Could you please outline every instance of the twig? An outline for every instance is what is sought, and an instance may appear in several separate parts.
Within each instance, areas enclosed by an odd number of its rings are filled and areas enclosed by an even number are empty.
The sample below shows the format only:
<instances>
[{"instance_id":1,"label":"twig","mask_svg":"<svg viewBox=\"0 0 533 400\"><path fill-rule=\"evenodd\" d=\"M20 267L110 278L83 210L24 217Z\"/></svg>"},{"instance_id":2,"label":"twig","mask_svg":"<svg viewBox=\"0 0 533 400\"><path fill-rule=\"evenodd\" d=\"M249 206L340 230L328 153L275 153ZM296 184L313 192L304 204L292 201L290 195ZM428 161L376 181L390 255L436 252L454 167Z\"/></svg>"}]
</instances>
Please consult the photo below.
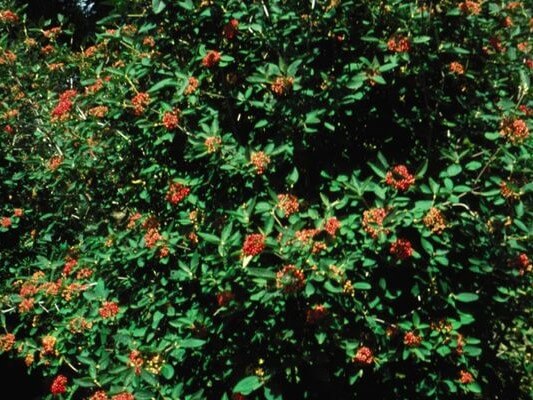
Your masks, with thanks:
<instances>
[{"instance_id":1,"label":"twig","mask_svg":"<svg viewBox=\"0 0 533 400\"><path fill-rule=\"evenodd\" d=\"M63 153L61 149L52 139L46 132L37 127L36 130L37 130L44 134L44 135L49 142L55 147L59 154L59 155L63 156Z\"/></svg>"},{"instance_id":2,"label":"twig","mask_svg":"<svg viewBox=\"0 0 533 400\"><path fill-rule=\"evenodd\" d=\"M475 177L474 183L477 183L481 177L490 165L496 158L496 157L500 151L501 151L502 147L499 147L495 152L489 159L476 178Z\"/></svg>"},{"instance_id":3,"label":"twig","mask_svg":"<svg viewBox=\"0 0 533 400\"><path fill-rule=\"evenodd\" d=\"M121 131L117 129L116 132L121 136L127 141L131 143L131 139L124 135Z\"/></svg>"},{"instance_id":4,"label":"twig","mask_svg":"<svg viewBox=\"0 0 533 400\"><path fill-rule=\"evenodd\" d=\"M373 320L381 324L383 324L394 327L395 329L397 326L398 325L391 323L390 323L386 321L379 318L375 318L374 316Z\"/></svg>"},{"instance_id":5,"label":"twig","mask_svg":"<svg viewBox=\"0 0 533 400\"><path fill-rule=\"evenodd\" d=\"M454 207L461 207L466 209L471 215L475 217L476 215L476 213L471 210L465 203L452 203L451 206Z\"/></svg>"},{"instance_id":6,"label":"twig","mask_svg":"<svg viewBox=\"0 0 533 400\"><path fill-rule=\"evenodd\" d=\"M178 129L185 133L185 134L189 136L193 136L193 134L184 128L179 125L178 124Z\"/></svg>"},{"instance_id":7,"label":"twig","mask_svg":"<svg viewBox=\"0 0 533 400\"><path fill-rule=\"evenodd\" d=\"M47 313L49 313L49 310L45 308L42 304L42 302L38 302L39 306Z\"/></svg>"},{"instance_id":8,"label":"twig","mask_svg":"<svg viewBox=\"0 0 533 400\"><path fill-rule=\"evenodd\" d=\"M74 371L77 373L80 371L74 367L66 358L61 359Z\"/></svg>"},{"instance_id":9,"label":"twig","mask_svg":"<svg viewBox=\"0 0 533 400\"><path fill-rule=\"evenodd\" d=\"M270 19L270 16L266 5L264 0L261 0L261 1L263 8L265 14L268 19Z\"/></svg>"}]
</instances>

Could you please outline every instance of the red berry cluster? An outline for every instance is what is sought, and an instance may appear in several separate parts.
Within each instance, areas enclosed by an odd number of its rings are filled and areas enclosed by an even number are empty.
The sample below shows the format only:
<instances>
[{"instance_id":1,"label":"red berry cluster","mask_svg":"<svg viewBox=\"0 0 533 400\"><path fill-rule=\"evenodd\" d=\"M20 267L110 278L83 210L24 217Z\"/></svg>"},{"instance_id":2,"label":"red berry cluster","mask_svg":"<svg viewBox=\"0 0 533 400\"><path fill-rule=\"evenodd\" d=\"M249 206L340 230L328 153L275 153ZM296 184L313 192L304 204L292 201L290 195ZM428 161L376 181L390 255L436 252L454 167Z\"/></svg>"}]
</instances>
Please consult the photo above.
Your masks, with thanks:
<instances>
[{"instance_id":1,"label":"red berry cluster","mask_svg":"<svg viewBox=\"0 0 533 400\"><path fill-rule=\"evenodd\" d=\"M513 190L513 186L514 186L512 182L507 182L502 180L499 185L500 187L500 193L504 198L509 200L511 201L520 198L520 192L515 192L517 191Z\"/></svg>"},{"instance_id":2,"label":"red berry cluster","mask_svg":"<svg viewBox=\"0 0 533 400\"><path fill-rule=\"evenodd\" d=\"M68 382L68 380L66 376L62 375L58 375L51 384L50 391L52 395L57 395L62 394L66 392L66 386Z\"/></svg>"},{"instance_id":3,"label":"red berry cluster","mask_svg":"<svg viewBox=\"0 0 533 400\"><path fill-rule=\"evenodd\" d=\"M78 264L78 260L77 259L70 256L67 256L65 260L65 263L63 269L63 274L67 276L70 275L74 267Z\"/></svg>"},{"instance_id":4,"label":"red berry cluster","mask_svg":"<svg viewBox=\"0 0 533 400\"><path fill-rule=\"evenodd\" d=\"M0 336L0 351L5 352L10 351L14 345L15 343L15 335L11 333L7 333L5 334Z\"/></svg>"},{"instance_id":5,"label":"red berry cluster","mask_svg":"<svg viewBox=\"0 0 533 400\"><path fill-rule=\"evenodd\" d=\"M179 123L179 118L178 113L179 112L176 111L172 112L165 112L162 118L162 123L165 128L170 131L175 129L177 128Z\"/></svg>"},{"instance_id":6,"label":"red berry cluster","mask_svg":"<svg viewBox=\"0 0 533 400\"><path fill-rule=\"evenodd\" d=\"M386 184L395 188L400 191L405 191L414 184L415 180L414 176L410 174L406 166L404 165L396 165L392 170L387 172L385 179Z\"/></svg>"},{"instance_id":7,"label":"red berry cluster","mask_svg":"<svg viewBox=\"0 0 533 400\"><path fill-rule=\"evenodd\" d=\"M469 0L465 0L465 1L458 4L459 8L463 13L471 15L476 15L480 14L481 10L481 4L477 2Z\"/></svg>"},{"instance_id":8,"label":"red berry cluster","mask_svg":"<svg viewBox=\"0 0 533 400\"><path fill-rule=\"evenodd\" d=\"M128 358L129 358L130 366L133 367L136 375L140 375L142 366L144 363L144 361L139 350L132 350Z\"/></svg>"},{"instance_id":9,"label":"red berry cluster","mask_svg":"<svg viewBox=\"0 0 533 400\"><path fill-rule=\"evenodd\" d=\"M57 170L62 163L63 161L63 157L59 155L54 155L56 156L52 156L48 162L48 166L49 170L53 171Z\"/></svg>"},{"instance_id":10,"label":"red berry cluster","mask_svg":"<svg viewBox=\"0 0 533 400\"><path fill-rule=\"evenodd\" d=\"M171 184L168 190L166 197L167 201L173 205L176 205L181 202L184 198L188 196L190 192L190 188L180 183L175 182Z\"/></svg>"},{"instance_id":11,"label":"red berry cluster","mask_svg":"<svg viewBox=\"0 0 533 400\"><path fill-rule=\"evenodd\" d=\"M93 107L88 110L88 114L94 117L99 118L103 118L108 113L109 109L107 106L97 106Z\"/></svg>"},{"instance_id":12,"label":"red berry cluster","mask_svg":"<svg viewBox=\"0 0 533 400\"><path fill-rule=\"evenodd\" d=\"M73 100L77 95L77 90L68 90L60 94L58 103L51 113L52 120L59 120L63 121L67 118L69 113L73 106Z\"/></svg>"},{"instance_id":13,"label":"red berry cluster","mask_svg":"<svg viewBox=\"0 0 533 400\"><path fill-rule=\"evenodd\" d=\"M105 391L98 391L94 393L88 400L109 400L109 398L106 393Z\"/></svg>"},{"instance_id":14,"label":"red berry cluster","mask_svg":"<svg viewBox=\"0 0 533 400\"><path fill-rule=\"evenodd\" d=\"M132 214L129 219L128 222L127 227L128 229L132 229L136 226L136 222L143 216L139 213L137 212L133 214Z\"/></svg>"},{"instance_id":15,"label":"red berry cluster","mask_svg":"<svg viewBox=\"0 0 533 400\"><path fill-rule=\"evenodd\" d=\"M402 36L393 36L388 40L387 45L388 49L391 51L398 53L409 52L411 47L410 41L408 37Z\"/></svg>"},{"instance_id":16,"label":"red berry cluster","mask_svg":"<svg viewBox=\"0 0 533 400\"><path fill-rule=\"evenodd\" d=\"M405 333L403 341L404 344L409 347L417 347L421 345L422 340L421 336L416 335L414 332L410 331L406 333Z\"/></svg>"},{"instance_id":17,"label":"red berry cluster","mask_svg":"<svg viewBox=\"0 0 533 400\"><path fill-rule=\"evenodd\" d=\"M473 376L470 372L462 370L460 371L459 382L462 384L469 384L474 382L474 380Z\"/></svg>"},{"instance_id":18,"label":"red berry cluster","mask_svg":"<svg viewBox=\"0 0 533 400\"><path fill-rule=\"evenodd\" d=\"M209 68L211 68L215 66L220 62L221 56L220 52L214 50L210 50L204 57L202 61L203 66Z\"/></svg>"},{"instance_id":19,"label":"red berry cluster","mask_svg":"<svg viewBox=\"0 0 533 400\"><path fill-rule=\"evenodd\" d=\"M456 61L452 62L451 62L449 66L449 71L452 73L459 75L463 75L464 73L464 68L462 64Z\"/></svg>"},{"instance_id":20,"label":"red berry cluster","mask_svg":"<svg viewBox=\"0 0 533 400\"><path fill-rule=\"evenodd\" d=\"M261 234L251 234L246 236L245 240L243 245L242 252L244 256L254 256L260 254L265 248L265 236Z\"/></svg>"},{"instance_id":21,"label":"red berry cluster","mask_svg":"<svg viewBox=\"0 0 533 400\"><path fill-rule=\"evenodd\" d=\"M238 32L238 27L239 23L237 19L232 19L224 26L223 30L223 34L226 39L231 40L235 38Z\"/></svg>"},{"instance_id":22,"label":"red berry cluster","mask_svg":"<svg viewBox=\"0 0 533 400\"><path fill-rule=\"evenodd\" d=\"M423 222L426 227L431 230L432 233L440 234L446 229L447 225L443 215L439 209L432 207L428 212L423 218Z\"/></svg>"},{"instance_id":23,"label":"red berry cluster","mask_svg":"<svg viewBox=\"0 0 533 400\"><path fill-rule=\"evenodd\" d=\"M150 97L147 93L141 92L139 93L138 93L132 98L131 102L134 108L133 113L134 115L138 116L142 115L145 111L150 101Z\"/></svg>"},{"instance_id":24,"label":"red berry cluster","mask_svg":"<svg viewBox=\"0 0 533 400\"><path fill-rule=\"evenodd\" d=\"M114 302L105 301L102 306L99 310L99 313L102 318L107 319L112 318L118 314L119 310L118 304Z\"/></svg>"},{"instance_id":25,"label":"red berry cluster","mask_svg":"<svg viewBox=\"0 0 533 400\"><path fill-rule=\"evenodd\" d=\"M280 76L282 77L277 77L271 84L271 91L276 95L279 97L282 97L288 94L292 91L294 81L294 77L290 77Z\"/></svg>"},{"instance_id":26,"label":"red berry cluster","mask_svg":"<svg viewBox=\"0 0 533 400\"><path fill-rule=\"evenodd\" d=\"M287 217L299 211L299 204L298 199L296 196L289 194L278 194L278 207L284 212Z\"/></svg>"},{"instance_id":27,"label":"red berry cluster","mask_svg":"<svg viewBox=\"0 0 533 400\"><path fill-rule=\"evenodd\" d=\"M410 241L406 239L401 238L392 243L390 249L390 253L400 260L405 260L412 256L413 252L413 249Z\"/></svg>"},{"instance_id":28,"label":"red berry cluster","mask_svg":"<svg viewBox=\"0 0 533 400\"><path fill-rule=\"evenodd\" d=\"M264 152L260 151L259 152L255 152L251 153L250 160L251 164L255 167L257 175L262 175L265 171L267 167L270 162L270 158Z\"/></svg>"},{"instance_id":29,"label":"red berry cluster","mask_svg":"<svg viewBox=\"0 0 533 400\"><path fill-rule=\"evenodd\" d=\"M520 275L524 275L527 272L531 272L533 269L533 265L529 259L526 253L520 253L515 259L510 262L511 266L517 269L518 269Z\"/></svg>"},{"instance_id":30,"label":"red berry cluster","mask_svg":"<svg viewBox=\"0 0 533 400\"><path fill-rule=\"evenodd\" d=\"M162 238L161 234L157 228L151 228L146 231L144 238L145 246L148 248L153 248Z\"/></svg>"},{"instance_id":31,"label":"red berry cluster","mask_svg":"<svg viewBox=\"0 0 533 400\"><path fill-rule=\"evenodd\" d=\"M204 144L206 146L208 154L209 153L213 153L217 151L222 143L222 139L220 137L216 136L210 136L205 139Z\"/></svg>"},{"instance_id":32,"label":"red berry cluster","mask_svg":"<svg viewBox=\"0 0 533 400\"><path fill-rule=\"evenodd\" d=\"M523 142L529 135L529 129L526 122L521 119L508 118L504 118L501 124L500 134L510 142L514 144L518 144Z\"/></svg>"},{"instance_id":33,"label":"red berry cluster","mask_svg":"<svg viewBox=\"0 0 533 400\"><path fill-rule=\"evenodd\" d=\"M16 23L20 20L17 14L10 10L2 10L4 11L0 11L0 22L5 23Z\"/></svg>"},{"instance_id":34,"label":"red berry cluster","mask_svg":"<svg viewBox=\"0 0 533 400\"><path fill-rule=\"evenodd\" d=\"M230 301L234 299L235 297L234 293L231 291L227 290L227 291L220 292L216 295L217 303L219 307L224 307L230 303Z\"/></svg>"},{"instance_id":35,"label":"red berry cluster","mask_svg":"<svg viewBox=\"0 0 533 400\"><path fill-rule=\"evenodd\" d=\"M7 228L11 227L12 223L12 221L10 217L5 217L5 216L0 219L0 224L3 228Z\"/></svg>"},{"instance_id":36,"label":"red berry cluster","mask_svg":"<svg viewBox=\"0 0 533 400\"><path fill-rule=\"evenodd\" d=\"M55 346L57 342L57 338L53 336L49 335L43 337L41 342L42 344L42 354L55 354Z\"/></svg>"},{"instance_id":37,"label":"red berry cluster","mask_svg":"<svg viewBox=\"0 0 533 400\"><path fill-rule=\"evenodd\" d=\"M332 217L327 220L324 226L324 230L331 236L335 236L337 232L341 225L340 221L335 217Z\"/></svg>"},{"instance_id":38,"label":"red berry cluster","mask_svg":"<svg viewBox=\"0 0 533 400\"><path fill-rule=\"evenodd\" d=\"M130 393L125 392L123 393L118 394L114 396L113 396L111 400L135 400L135 397Z\"/></svg>"},{"instance_id":39,"label":"red berry cluster","mask_svg":"<svg viewBox=\"0 0 533 400\"><path fill-rule=\"evenodd\" d=\"M363 217L362 224L364 231L368 233L372 238L376 239L381 232L387 234L390 230L383 228L383 224L384 220L387 215L387 210L384 208L372 208L363 212Z\"/></svg>"},{"instance_id":40,"label":"red berry cluster","mask_svg":"<svg viewBox=\"0 0 533 400\"><path fill-rule=\"evenodd\" d=\"M295 232L295 238L302 244L307 245L305 244L310 244L315 236L317 236L320 232L320 230L312 228L310 229L302 229Z\"/></svg>"},{"instance_id":41,"label":"red berry cluster","mask_svg":"<svg viewBox=\"0 0 533 400\"><path fill-rule=\"evenodd\" d=\"M358 350L354 357L353 356L353 361L364 365L370 365L374 362L374 358L372 350L367 347L363 346L358 349Z\"/></svg>"},{"instance_id":42,"label":"red berry cluster","mask_svg":"<svg viewBox=\"0 0 533 400\"><path fill-rule=\"evenodd\" d=\"M189 95L195 92L197 89L199 85L199 81L194 77L189 77L188 80L188 85L184 91L185 96L186 95Z\"/></svg>"}]
</instances>

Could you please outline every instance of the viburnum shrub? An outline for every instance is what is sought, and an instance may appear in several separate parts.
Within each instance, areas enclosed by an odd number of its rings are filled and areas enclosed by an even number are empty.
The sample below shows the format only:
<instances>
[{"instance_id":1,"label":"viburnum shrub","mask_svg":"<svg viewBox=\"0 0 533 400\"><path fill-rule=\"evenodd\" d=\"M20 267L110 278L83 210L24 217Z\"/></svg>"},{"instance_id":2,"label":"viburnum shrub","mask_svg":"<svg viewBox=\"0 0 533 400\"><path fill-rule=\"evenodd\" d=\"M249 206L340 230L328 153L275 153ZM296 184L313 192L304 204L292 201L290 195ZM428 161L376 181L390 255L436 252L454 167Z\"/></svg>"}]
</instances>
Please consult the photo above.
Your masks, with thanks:
<instances>
[{"instance_id":1,"label":"viburnum shrub","mask_svg":"<svg viewBox=\"0 0 533 400\"><path fill-rule=\"evenodd\" d=\"M45 398L137 400L150 399L527 399L531 381L531 209L531 120L532 18L526 2L495 1L333 0L300 1L116 0L114 12L102 20L81 48L71 40L74 26L61 16L36 26L15 3L0 1L0 176L0 352L23 360L30 371L40 371L50 389Z\"/></svg>"}]
</instances>

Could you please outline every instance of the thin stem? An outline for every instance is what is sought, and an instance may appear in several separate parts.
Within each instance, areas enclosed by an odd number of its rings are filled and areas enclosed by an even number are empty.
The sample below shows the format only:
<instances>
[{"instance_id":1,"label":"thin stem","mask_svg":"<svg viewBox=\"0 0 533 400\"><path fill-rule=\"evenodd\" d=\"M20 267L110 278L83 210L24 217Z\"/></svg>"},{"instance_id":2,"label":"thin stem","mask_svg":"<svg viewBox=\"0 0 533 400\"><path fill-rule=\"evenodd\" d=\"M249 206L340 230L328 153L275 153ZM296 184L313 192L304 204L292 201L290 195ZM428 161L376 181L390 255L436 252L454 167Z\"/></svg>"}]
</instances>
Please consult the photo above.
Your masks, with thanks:
<instances>
[{"instance_id":1,"label":"thin stem","mask_svg":"<svg viewBox=\"0 0 533 400\"><path fill-rule=\"evenodd\" d=\"M495 152L489 159L476 178L475 177L474 183L477 183L481 177L490 165L496 158L499 152L501 151L502 147L499 147Z\"/></svg>"}]
</instances>

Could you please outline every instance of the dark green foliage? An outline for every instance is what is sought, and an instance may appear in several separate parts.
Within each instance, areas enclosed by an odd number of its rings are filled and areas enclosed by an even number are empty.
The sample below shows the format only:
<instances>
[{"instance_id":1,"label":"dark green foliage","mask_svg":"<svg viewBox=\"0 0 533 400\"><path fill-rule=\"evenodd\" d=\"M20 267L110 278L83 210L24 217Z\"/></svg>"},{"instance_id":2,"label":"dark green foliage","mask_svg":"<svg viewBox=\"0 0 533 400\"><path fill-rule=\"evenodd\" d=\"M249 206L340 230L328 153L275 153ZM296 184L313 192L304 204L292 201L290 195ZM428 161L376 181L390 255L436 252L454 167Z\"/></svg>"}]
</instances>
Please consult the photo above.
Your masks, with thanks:
<instances>
[{"instance_id":1,"label":"dark green foliage","mask_svg":"<svg viewBox=\"0 0 533 400\"><path fill-rule=\"evenodd\" d=\"M58 30L29 23L20 10L18 20L3 10L0 22L0 155L0 322L7 334L0 336L0 349L20 358L51 379L61 373L69 378L64 398L85 399L102 390L115 400L129 392L137 399L327 399L527 399L530 385L531 217L530 117L531 13L523 4L396 1L153 1L115 1L113 13L100 22L91 46L77 50L68 21Z\"/></svg>"}]
</instances>

